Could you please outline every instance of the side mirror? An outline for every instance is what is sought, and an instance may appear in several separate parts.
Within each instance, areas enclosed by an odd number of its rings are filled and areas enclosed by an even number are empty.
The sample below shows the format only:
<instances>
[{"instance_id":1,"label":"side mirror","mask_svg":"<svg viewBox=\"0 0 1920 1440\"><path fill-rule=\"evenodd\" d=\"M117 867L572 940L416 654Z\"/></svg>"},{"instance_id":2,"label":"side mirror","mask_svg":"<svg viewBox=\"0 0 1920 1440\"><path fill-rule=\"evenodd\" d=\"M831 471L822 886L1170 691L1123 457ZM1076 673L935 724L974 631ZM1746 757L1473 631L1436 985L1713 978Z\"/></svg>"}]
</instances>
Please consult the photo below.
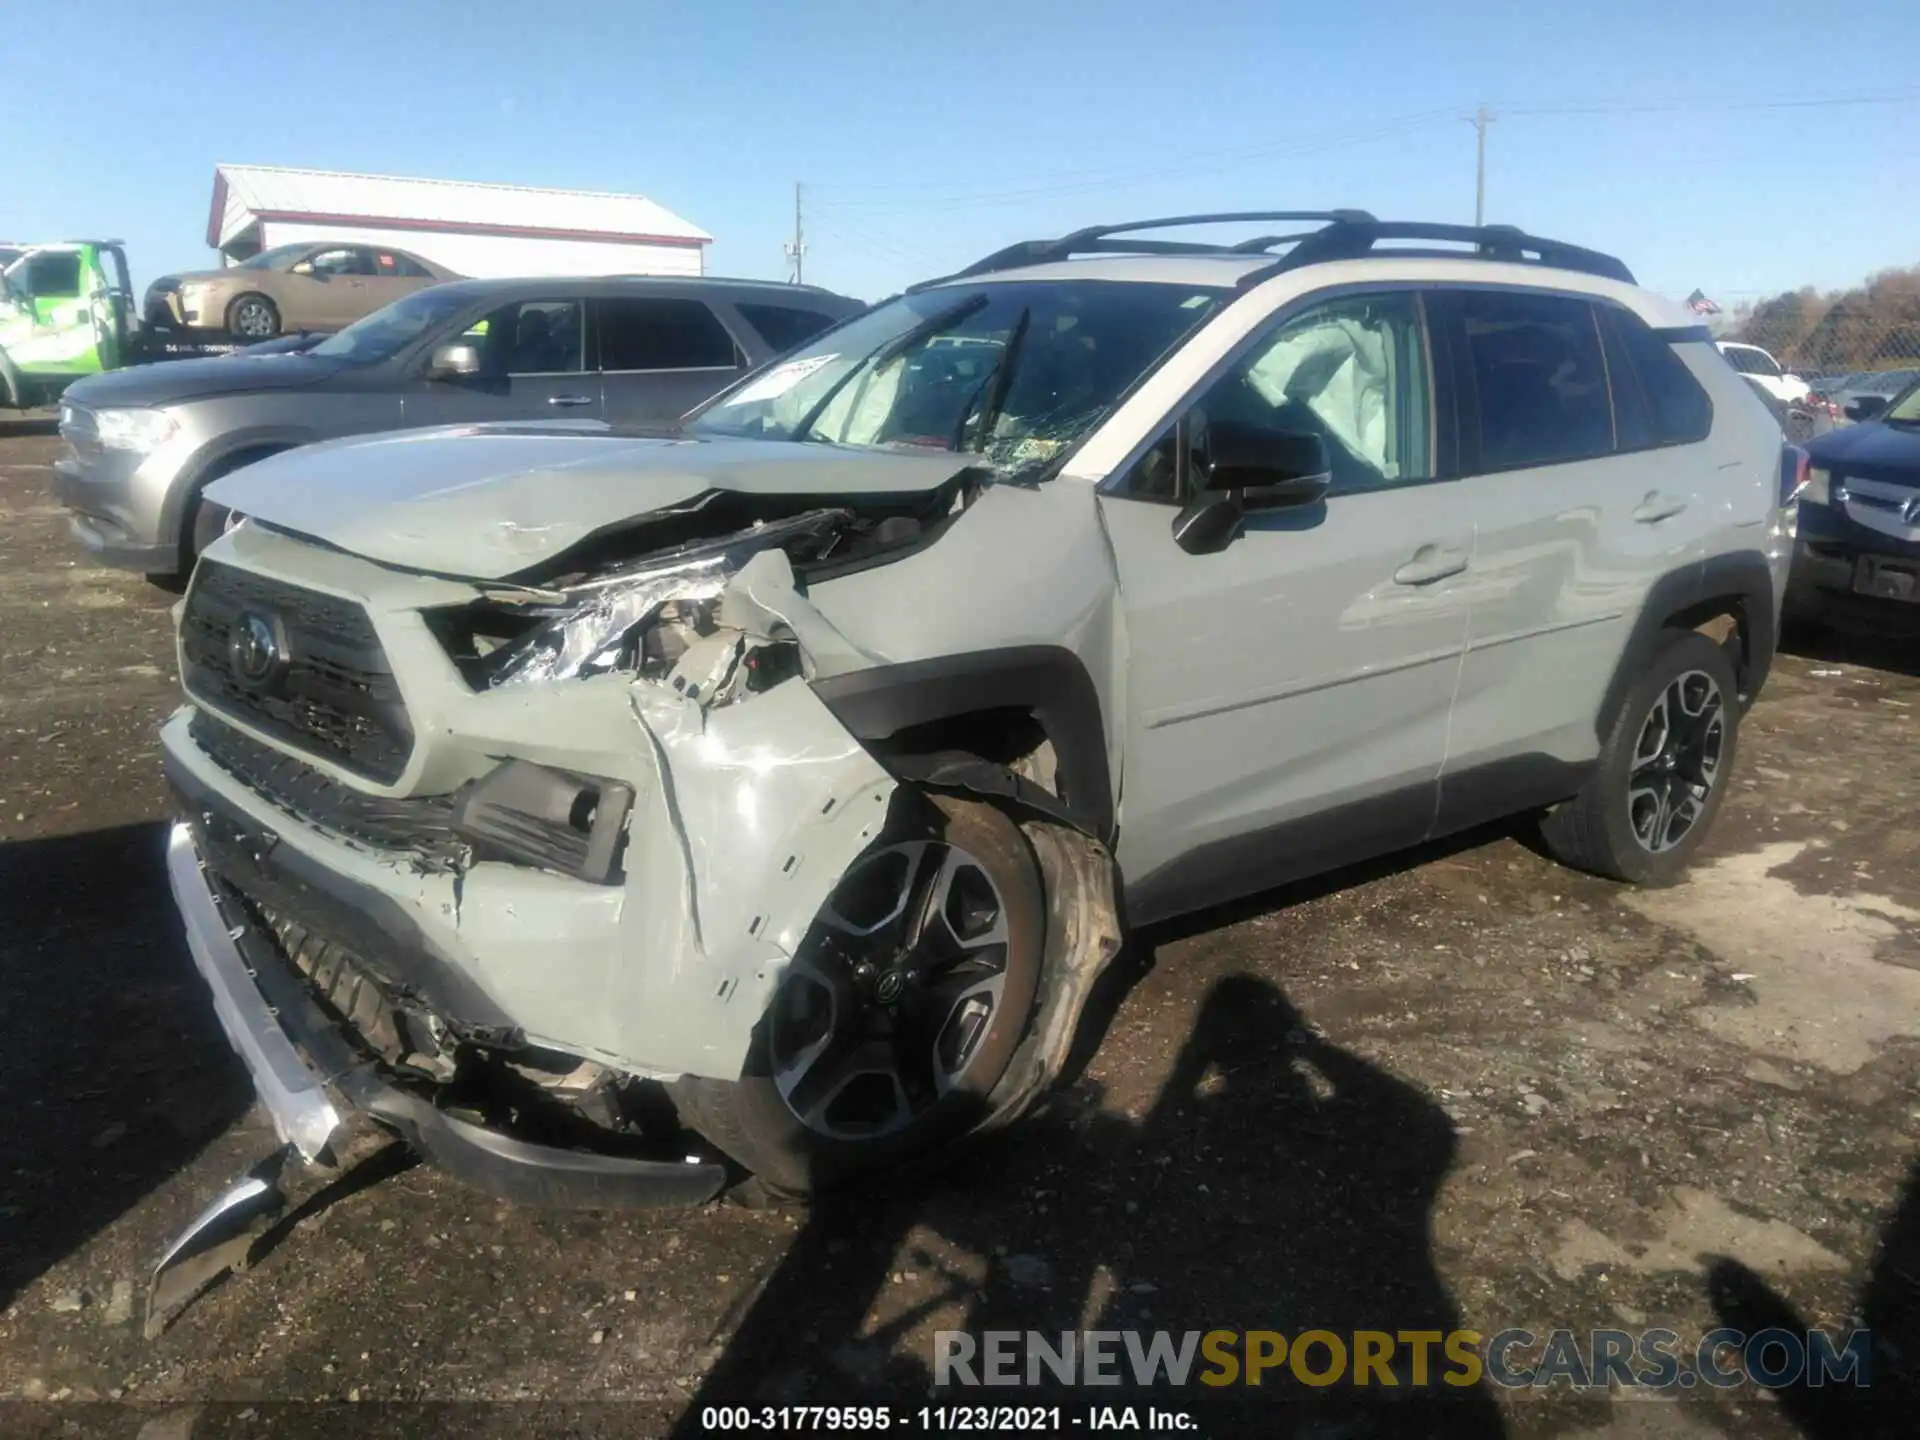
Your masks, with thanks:
<instances>
[{"instance_id":1,"label":"side mirror","mask_svg":"<svg viewBox=\"0 0 1920 1440\"><path fill-rule=\"evenodd\" d=\"M1845 413L1850 420L1861 421L1868 420L1876 417L1885 411L1888 405L1887 397L1876 395L1861 395L1849 402L1845 408Z\"/></svg>"},{"instance_id":2,"label":"side mirror","mask_svg":"<svg viewBox=\"0 0 1920 1440\"><path fill-rule=\"evenodd\" d=\"M1179 545L1193 555L1221 550L1238 535L1245 513L1302 507L1321 501L1331 485L1331 465L1324 442L1318 435L1224 422L1209 426L1205 434L1206 459L1195 478L1199 492L1173 521L1172 534Z\"/></svg>"},{"instance_id":3,"label":"side mirror","mask_svg":"<svg viewBox=\"0 0 1920 1440\"><path fill-rule=\"evenodd\" d=\"M441 345L433 351L427 367L426 377L431 380L450 380L478 375L482 367L479 350L471 344L456 342Z\"/></svg>"}]
</instances>

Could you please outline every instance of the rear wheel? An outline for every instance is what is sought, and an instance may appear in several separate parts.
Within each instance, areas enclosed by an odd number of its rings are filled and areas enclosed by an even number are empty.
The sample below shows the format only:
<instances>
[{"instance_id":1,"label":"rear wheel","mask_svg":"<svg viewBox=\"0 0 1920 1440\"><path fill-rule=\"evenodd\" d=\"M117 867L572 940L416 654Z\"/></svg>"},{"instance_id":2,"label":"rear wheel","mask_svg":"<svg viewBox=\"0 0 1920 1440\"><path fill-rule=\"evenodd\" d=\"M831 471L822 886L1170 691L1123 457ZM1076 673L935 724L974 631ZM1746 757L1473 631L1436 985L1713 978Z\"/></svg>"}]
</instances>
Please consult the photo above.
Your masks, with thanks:
<instances>
[{"instance_id":1,"label":"rear wheel","mask_svg":"<svg viewBox=\"0 0 1920 1440\"><path fill-rule=\"evenodd\" d=\"M228 306L227 327L230 333L248 340L264 340L275 336L280 332L281 319L277 308L269 298L261 294L249 293L238 297Z\"/></svg>"},{"instance_id":2,"label":"rear wheel","mask_svg":"<svg viewBox=\"0 0 1920 1440\"><path fill-rule=\"evenodd\" d=\"M867 852L841 879L778 985L753 1041L745 1075L733 1082L687 1078L671 1087L684 1119L775 1192L804 1194L860 1173L923 1155L965 1133L986 1118L985 1098L1007 1068L1033 1014L1045 939L1044 899L1037 863L1019 827L1005 814L978 800L922 796L922 820Z\"/></svg>"},{"instance_id":3,"label":"rear wheel","mask_svg":"<svg viewBox=\"0 0 1920 1440\"><path fill-rule=\"evenodd\" d=\"M1736 751L1739 711L1736 674L1723 646L1700 633L1677 633L1626 697L1588 783L1578 796L1556 808L1542 821L1542 837L1557 857L1578 868L1636 884L1661 885L1677 880L1698 848L1722 802Z\"/></svg>"}]
</instances>

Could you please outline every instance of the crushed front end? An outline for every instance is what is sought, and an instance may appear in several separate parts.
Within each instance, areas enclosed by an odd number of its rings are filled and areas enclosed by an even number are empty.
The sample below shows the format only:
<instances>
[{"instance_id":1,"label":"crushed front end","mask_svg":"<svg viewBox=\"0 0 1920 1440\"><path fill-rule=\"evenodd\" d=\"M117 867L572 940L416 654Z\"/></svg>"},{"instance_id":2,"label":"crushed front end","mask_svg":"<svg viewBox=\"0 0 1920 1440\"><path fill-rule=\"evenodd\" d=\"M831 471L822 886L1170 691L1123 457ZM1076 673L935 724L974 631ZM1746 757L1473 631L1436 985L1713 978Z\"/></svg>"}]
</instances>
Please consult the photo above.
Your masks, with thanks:
<instances>
[{"instance_id":1,"label":"crushed front end","mask_svg":"<svg viewBox=\"0 0 1920 1440\"><path fill-rule=\"evenodd\" d=\"M805 683L820 655L855 660L796 595L790 558L835 538L846 513L821 509L759 522L541 587L435 578L386 567L248 523L204 557L180 610L179 661L189 702L163 727L164 764L182 816L170 837L169 871L194 958L283 1141L307 1161L328 1164L343 1135L369 1119L454 1175L504 1198L565 1207L695 1202L718 1193L727 1172L661 1112L659 1080L737 1075L769 992L834 882L881 830L895 784Z\"/></svg>"}]
</instances>

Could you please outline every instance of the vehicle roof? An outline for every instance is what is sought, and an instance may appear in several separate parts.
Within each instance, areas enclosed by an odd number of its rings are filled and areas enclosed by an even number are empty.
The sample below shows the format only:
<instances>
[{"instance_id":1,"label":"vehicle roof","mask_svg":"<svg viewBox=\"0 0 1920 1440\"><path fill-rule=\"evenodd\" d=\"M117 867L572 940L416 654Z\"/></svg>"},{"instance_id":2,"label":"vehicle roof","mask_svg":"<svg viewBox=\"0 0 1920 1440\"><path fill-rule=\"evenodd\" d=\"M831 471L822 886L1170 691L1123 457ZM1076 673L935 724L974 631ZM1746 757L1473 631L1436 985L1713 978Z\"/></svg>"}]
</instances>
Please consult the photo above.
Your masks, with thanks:
<instances>
[{"instance_id":1,"label":"vehicle roof","mask_svg":"<svg viewBox=\"0 0 1920 1440\"><path fill-rule=\"evenodd\" d=\"M771 302L784 300L790 303L824 301L841 307L860 303L819 287L773 281L703 276L623 275L577 276L565 275L453 280L434 287L435 291L455 291L485 297L528 290L567 290L601 295L643 292L722 296Z\"/></svg>"},{"instance_id":2,"label":"vehicle roof","mask_svg":"<svg viewBox=\"0 0 1920 1440\"><path fill-rule=\"evenodd\" d=\"M1280 272L1274 281L1289 281L1302 290L1349 284L1378 284L1384 281L1430 284L1488 284L1579 292L1619 302L1655 328L1697 328L1700 319L1680 303L1610 278L1534 263L1521 264L1462 255L1399 254L1387 249L1362 258L1308 264ZM938 281L935 288L980 286L1021 281L1108 281L1173 284L1234 288L1256 273L1273 268L1273 256L1219 253L1180 255L1095 255Z\"/></svg>"}]
</instances>

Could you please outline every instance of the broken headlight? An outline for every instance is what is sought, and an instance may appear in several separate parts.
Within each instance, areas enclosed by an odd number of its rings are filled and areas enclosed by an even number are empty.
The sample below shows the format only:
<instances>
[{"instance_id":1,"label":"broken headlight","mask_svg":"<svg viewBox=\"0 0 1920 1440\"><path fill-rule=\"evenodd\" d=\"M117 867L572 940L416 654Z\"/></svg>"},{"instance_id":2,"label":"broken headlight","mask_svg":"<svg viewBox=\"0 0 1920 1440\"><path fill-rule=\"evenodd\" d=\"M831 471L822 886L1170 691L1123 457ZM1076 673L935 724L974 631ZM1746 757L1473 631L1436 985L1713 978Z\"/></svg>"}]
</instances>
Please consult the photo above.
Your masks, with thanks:
<instances>
[{"instance_id":1,"label":"broken headlight","mask_svg":"<svg viewBox=\"0 0 1920 1440\"><path fill-rule=\"evenodd\" d=\"M470 677L488 686L562 680L614 671L665 672L696 639L712 632L720 593L739 568L757 552L779 545L824 552L852 517L846 510L815 510L660 552L639 563L550 592L500 597L489 602L509 633L468 665Z\"/></svg>"}]
</instances>

